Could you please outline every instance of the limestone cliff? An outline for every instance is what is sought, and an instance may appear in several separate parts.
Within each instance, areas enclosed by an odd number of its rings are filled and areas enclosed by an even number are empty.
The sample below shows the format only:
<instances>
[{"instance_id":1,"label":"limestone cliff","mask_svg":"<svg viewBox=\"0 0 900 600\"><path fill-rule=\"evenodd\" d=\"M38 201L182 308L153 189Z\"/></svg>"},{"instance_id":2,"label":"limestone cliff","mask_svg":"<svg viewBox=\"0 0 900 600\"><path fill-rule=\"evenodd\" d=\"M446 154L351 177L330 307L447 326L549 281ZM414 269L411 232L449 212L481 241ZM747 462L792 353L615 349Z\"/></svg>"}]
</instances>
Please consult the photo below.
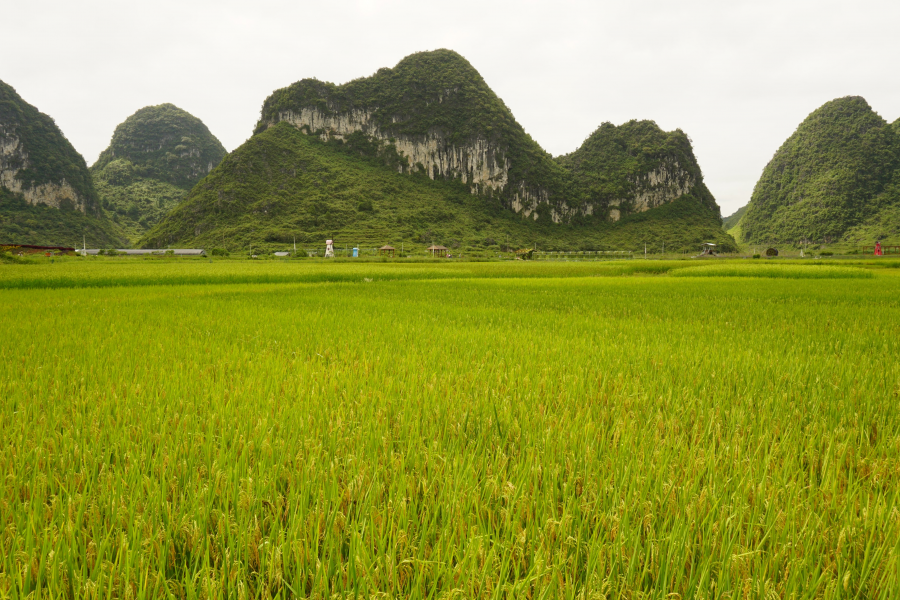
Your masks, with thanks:
<instances>
[{"instance_id":1,"label":"limestone cliff","mask_svg":"<svg viewBox=\"0 0 900 600\"><path fill-rule=\"evenodd\" d=\"M51 118L23 100L10 85L0 82L0 243L52 245L73 245L87 242L96 247L120 247L124 240L114 226L105 218L84 159L72 146Z\"/></svg>"},{"instance_id":2,"label":"limestone cliff","mask_svg":"<svg viewBox=\"0 0 900 600\"><path fill-rule=\"evenodd\" d=\"M690 140L682 131L664 132L653 121L630 121L618 127L605 122L573 153L559 157L557 161L570 173L572 182L570 196L579 204L615 222L627 214L645 212L671 202L682 196L691 195L718 216L719 208L703 181L702 173L692 151Z\"/></svg>"},{"instance_id":3,"label":"limestone cliff","mask_svg":"<svg viewBox=\"0 0 900 600\"><path fill-rule=\"evenodd\" d=\"M539 145L527 135L508 109L464 58L448 49L414 54L404 59L393 69L381 69L371 77L356 80L340 86L315 80L303 80L274 93L265 101L257 133L279 122L287 122L301 130L326 140L338 140L354 145L375 144L370 150L386 158L400 172L422 172L432 179L456 180L467 186L471 193L498 199L504 206L525 216L537 219L541 209L549 216L554 206L561 215L570 211L565 199L563 171Z\"/></svg>"},{"instance_id":4,"label":"limestone cliff","mask_svg":"<svg viewBox=\"0 0 900 600\"><path fill-rule=\"evenodd\" d=\"M74 149L50 117L40 112L21 98L12 87L0 81L0 186L20 195L31 205L42 204L59 209L69 209L98 216L99 207L96 194L84 160Z\"/></svg>"},{"instance_id":5,"label":"limestone cliff","mask_svg":"<svg viewBox=\"0 0 900 600\"><path fill-rule=\"evenodd\" d=\"M265 101L257 133L282 121L325 141L335 141L381 157L401 173L422 172L432 179L455 180L467 186L471 193L497 199L507 208L527 218L566 223L596 220L615 221L625 214L649 210L684 195L695 195L714 212L719 210L705 185L686 136L681 131L664 133L653 122L631 122L618 129L612 126L617 141L612 146L604 125L578 151L554 161L526 132L466 59L448 49L410 55L392 69L380 69L376 74L339 86L307 78L274 93Z\"/></svg>"}]
</instances>

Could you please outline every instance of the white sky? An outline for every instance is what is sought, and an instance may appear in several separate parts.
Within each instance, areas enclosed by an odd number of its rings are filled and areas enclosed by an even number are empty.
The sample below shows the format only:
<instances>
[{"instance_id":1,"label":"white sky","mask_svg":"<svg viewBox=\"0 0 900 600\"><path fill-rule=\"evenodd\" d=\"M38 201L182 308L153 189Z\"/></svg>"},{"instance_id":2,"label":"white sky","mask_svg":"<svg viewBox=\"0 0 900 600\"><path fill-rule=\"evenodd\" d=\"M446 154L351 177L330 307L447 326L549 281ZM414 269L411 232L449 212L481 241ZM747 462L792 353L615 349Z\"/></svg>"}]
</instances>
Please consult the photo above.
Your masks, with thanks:
<instances>
[{"instance_id":1,"label":"white sky","mask_svg":"<svg viewBox=\"0 0 900 600\"><path fill-rule=\"evenodd\" d=\"M500 1L377 0L294 2L274 0L159 0L144 3L102 0L0 0L0 79L16 88L24 99L52 117L90 165L108 144L115 126L142 106L171 102L201 118L230 151L250 136L263 101L272 91L307 76L340 83L395 64L411 52L441 48L455 49L472 63L534 139L554 155L572 151L604 120L618 124L633 118L654 120L666 131L680 127L691 137L708 185L726 216L747 202L764 165L805 116L829 99L860 94L889 122L900 117L900 3L895 0L740 0Z\"/></svg>"}]
</instances>

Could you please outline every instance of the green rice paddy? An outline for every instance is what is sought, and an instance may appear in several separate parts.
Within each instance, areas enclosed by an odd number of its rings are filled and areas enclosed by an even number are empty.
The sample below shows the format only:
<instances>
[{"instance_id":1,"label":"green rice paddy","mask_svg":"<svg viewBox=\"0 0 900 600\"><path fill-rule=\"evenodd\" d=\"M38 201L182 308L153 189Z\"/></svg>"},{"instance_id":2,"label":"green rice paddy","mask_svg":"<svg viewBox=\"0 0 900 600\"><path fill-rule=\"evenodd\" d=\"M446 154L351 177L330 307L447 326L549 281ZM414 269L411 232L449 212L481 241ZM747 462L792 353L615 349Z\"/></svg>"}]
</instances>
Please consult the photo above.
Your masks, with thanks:
<instances>
[{"instance_id":1,"label":"green rice paddy","mask_svg":"<svg viewBox=\"0 0 900 600\"><path fill-rule=\"evenodd\" d=\"M900 587L900 275L896 264L704 263L636 260L611 263L358 263L81 259L39 264L0 264L0 432L0 598L781 598L896 598Z\"/></svg>"}]
</instances>

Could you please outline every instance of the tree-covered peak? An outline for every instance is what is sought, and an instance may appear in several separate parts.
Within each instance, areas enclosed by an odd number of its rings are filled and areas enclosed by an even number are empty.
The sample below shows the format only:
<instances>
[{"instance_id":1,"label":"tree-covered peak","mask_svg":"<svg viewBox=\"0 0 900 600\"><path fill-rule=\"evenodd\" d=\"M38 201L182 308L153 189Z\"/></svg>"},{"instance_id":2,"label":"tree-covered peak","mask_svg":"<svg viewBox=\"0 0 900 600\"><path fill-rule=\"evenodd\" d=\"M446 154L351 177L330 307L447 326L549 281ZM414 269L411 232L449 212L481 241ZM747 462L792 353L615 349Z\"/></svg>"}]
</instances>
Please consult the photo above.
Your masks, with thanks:
<instances>
[{"instance_id":1,"label":"tree-covered peak","mask_svg":"<svg viewBox=\"0 0 900 600\"><path fill-rule=\"evenodd\" d=\"M110 145L100 156L91 169L96 174L116 161L115 175L120 175L131 168L136 176L156 179L188 189L220 162L227 152L220 142L200 119L170 103L142 108L129 117L115 129ZM123 164L123 159L132 166Z\"/></svg>"},{"instance_id":2,"label":"tree-covered peak","mask_svg":"<svg viewBox=\"0 0 900 600\"><path fill-rule=\"evenodd\" d=\"M264 103L257 132L278 121L282 112L314 109L329 114L361 110L370 113L374 124L395 134L414 136L440 130L452 143L461 143L476 137L491 139L502 138L521 128L503 102L490 88L475 68L464 57L451 50L441 49L408 55L392 68L382 68L372 75L338 85L313 79L304 79L273 93Z\"/></svg>"},{"instance_id":3,"label":"tree-covered peak","mask_svg":"<svg viewBox=\"0 0 900 600\"><path fill-rule=\"evenodd\" d=\"M582 202L619 205L637 194L649 184L641 180L655 172L654 181L668 180L673 187L685 190L718 215L719 209L714 198L703 183L703 176L693 152L690 139L681 129L666 133L652 120L632 120L618 126L605 121L572 153L558 157L557 161L572 172L574 183L572 194Z\"/></svg>"},{"instance_id":4,"label":"tree-covered peak","mask_svg":"<svg viewBox=\"0 0 900 600\"><path fill-rule=\"evenodd\" d=\"M571 153L560 157L561 161L577 169L586 161L601 156L607 159L625 160L629 157L637 157L650 163L677 152L690 151L690 142L684 132L679 129L672 132L664 132L653 120L632 120L618 126L606 121L592 133L578 149ZM692 153L689 159L685 153L683 157L686 163L694 163Z\"/></svg>"},{"instance_id":5,"label":"tree-covered peak","mask_svg":"<svg viewBox=\"0 0 900 600\"><path fill-rule=\"evenodd\" d=\"M813 141L820 144L826 142L843 146L851 144L872 129L883 127L888 123L875 112L864 98L857 96L849 96L829 101L811 113L798 127L794 135L802 140ZM797 149L803 151L816 151L815 147L804 145Z\"/></svg>"},{"instance_id":6,"label":"tree-covered peak","mask_svg":"<svg viewBox=\"0 0 900 600\"><path fill-rule=\"evenodd\" d=\"M875 200L891 180L896 169L900 167L900 139L896 130L874 111L863 97L849 96L829 101L811 113L777 151L763 172L754 189L750 204L741 224L742 234L746 241L757 243L808 240L825 241L838 239L851 227L863 220L875 207Z\"/></svg>"}]
</instances>

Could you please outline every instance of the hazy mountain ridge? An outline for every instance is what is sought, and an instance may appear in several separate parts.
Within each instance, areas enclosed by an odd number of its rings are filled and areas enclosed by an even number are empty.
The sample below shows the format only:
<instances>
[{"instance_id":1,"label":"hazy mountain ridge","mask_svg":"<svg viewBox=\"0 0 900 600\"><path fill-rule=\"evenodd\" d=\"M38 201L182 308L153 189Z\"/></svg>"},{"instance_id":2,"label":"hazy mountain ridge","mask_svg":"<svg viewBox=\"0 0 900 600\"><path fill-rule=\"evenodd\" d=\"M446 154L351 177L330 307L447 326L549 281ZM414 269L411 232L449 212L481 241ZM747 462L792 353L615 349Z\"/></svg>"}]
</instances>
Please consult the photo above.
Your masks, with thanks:
<instances>
[{"instance_id":1,"label":"hazy mountain ridge","mask_svg":"<svg viewBox=\"0 0 900 600\"><path fill-rule=\"evenodd\" d=\"M745 205L736 210L735 212L728 216L723 218L723 227L726 231L731 229L735 227L740 221L746 213L748 207L745 203Z\"/></svg>"}]
</instances>

